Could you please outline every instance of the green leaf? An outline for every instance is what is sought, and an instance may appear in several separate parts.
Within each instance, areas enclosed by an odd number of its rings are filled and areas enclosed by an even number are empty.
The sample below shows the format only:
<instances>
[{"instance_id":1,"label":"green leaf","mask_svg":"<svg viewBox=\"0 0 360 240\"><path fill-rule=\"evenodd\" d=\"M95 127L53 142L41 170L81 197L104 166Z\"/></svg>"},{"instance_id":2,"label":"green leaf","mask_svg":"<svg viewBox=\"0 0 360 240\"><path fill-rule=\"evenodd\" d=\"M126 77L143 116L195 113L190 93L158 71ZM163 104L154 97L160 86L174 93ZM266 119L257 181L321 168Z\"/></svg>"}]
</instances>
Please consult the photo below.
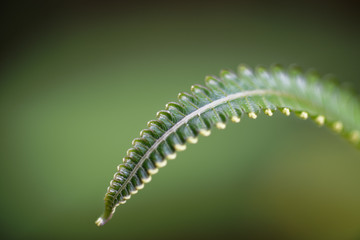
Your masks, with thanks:
<instances>
[{"instance_id":1,"label":"green leaf","mask_svg":"<svg viewBox=\"0 0 360 240\"><path fill-rule=\"evenodd\" d=\"M129 149L108 187L105 197L105 210L103 214L95 223L99 226L104 225L112 216L117 206L124 203L147 183L151 180L151 175L158 173L158 168L166 166L167 160L175 159L177 151L186 150L186 143L196 143L199 135L209 136L213 126L224 130L228 121L239 122L241 118L245 116L255 119L261 111L270 117L277 110L288 116L292 112L303 119L311 118L319 125L325 125L342 135L356 146L360 147L360 105L358 99L349 92L341 89L334 82L322 80L315 72L311 71L304 73L297 67L293 66L286 70L276 64L269 68L259 67L253 70L243 64L238 67L238 74L225 70L220 72L220 78L209 76L205 78L205 86L195 85L191 86L191 93L179 93L177 102L167 103L165 110L159 111L156 116L156 120L148 121L148 129L141 131L140 137L133 140L133 147Z\"/></svg>"}]
</instances>

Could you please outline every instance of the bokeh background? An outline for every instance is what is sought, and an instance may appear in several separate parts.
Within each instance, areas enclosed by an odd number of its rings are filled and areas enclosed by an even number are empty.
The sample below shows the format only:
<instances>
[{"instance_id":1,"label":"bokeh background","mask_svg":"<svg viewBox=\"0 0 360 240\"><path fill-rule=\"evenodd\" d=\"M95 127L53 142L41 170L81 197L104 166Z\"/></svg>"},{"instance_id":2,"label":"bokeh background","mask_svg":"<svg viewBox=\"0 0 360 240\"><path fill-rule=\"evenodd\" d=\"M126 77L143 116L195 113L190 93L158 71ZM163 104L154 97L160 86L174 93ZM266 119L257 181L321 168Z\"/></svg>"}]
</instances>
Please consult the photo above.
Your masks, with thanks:
<instances>
[{"instance_id":1,"label":"bokeh background","mask_svg":"<svg viewBox=\"0 0 360 240\"><path fill-rule=\"evenodd\" d=\"M359 59L360 49L359 15L355 6L346 1L316 3L293 1L266 3L238 1L204 2L157 2L47 1L15 1L2 6L1 82L0 87L0 164L1 174L0 235L5 239L294 239L360 239L360 152L327 129L318 127L310 121L302 121L294 117L287 118L277 112L271 119L262 115L256 120L243 119L240 125L229 124L225 131L214 130L210 138L201 137L198 144L190 146L156 175L148 185L124 205L118 208L112 220L100 229L93 223L103 210L103 196L115 170L136 136L167 102L175 100L178 92L188 90L193 83L202 83L206 74L218 74L221 68L235 69L240 62L252 66L279 63L286 65L297 63L305 69L315 67L321 74L332 73L359 93L360 87Z\"/></svg>"}]
</instances>

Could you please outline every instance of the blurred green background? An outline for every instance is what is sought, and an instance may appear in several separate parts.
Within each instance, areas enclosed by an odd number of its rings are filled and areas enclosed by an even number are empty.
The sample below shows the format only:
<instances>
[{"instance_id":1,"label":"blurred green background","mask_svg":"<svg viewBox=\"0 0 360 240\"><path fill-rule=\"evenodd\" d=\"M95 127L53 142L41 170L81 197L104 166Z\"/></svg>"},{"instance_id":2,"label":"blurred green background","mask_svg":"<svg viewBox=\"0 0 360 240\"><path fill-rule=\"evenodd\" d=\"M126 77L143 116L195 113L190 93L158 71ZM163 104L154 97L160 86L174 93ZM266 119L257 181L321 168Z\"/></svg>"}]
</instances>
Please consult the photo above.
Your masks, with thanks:
<instances>
[{"instance_id":1,"label":"blurred green background","mask_svg":"<svg viewBox=\"0 0 360 240\"><path fill-rule=\"evenodd\" d=\"M271 119L262 115L256 120L243 119L240 125L229 124L225 131L214 130L210 138L201 137L198 144L190 146L156 175L148 185L124 205L118 208L112 220L103 227L96 227L94 222L103 210L103 199L107 186L133 139L167 102L176 100L177 92L189 90L193 83L202 83L206 74L218 74L221 68L235 69L240 62L252 66L279 63L286 65L297 63L305 69L315 67L321 74L334 73L341 82L349 83L357 93L360 88L358 59L360 52L359 16L355 9L345 1L317 5L310 2L249 3L245 2L183 2L171 3L139 2L127 3L91 1L71 2L30 1L9 5L3 9L3 39L1 61L0 106L0 142L1 174L0 235L8 239L183 239L360 239L360 152L327 129L318 127L310 121L302 121L294 117L287 118L278 113Z\"/></svg>"}]
</instances>

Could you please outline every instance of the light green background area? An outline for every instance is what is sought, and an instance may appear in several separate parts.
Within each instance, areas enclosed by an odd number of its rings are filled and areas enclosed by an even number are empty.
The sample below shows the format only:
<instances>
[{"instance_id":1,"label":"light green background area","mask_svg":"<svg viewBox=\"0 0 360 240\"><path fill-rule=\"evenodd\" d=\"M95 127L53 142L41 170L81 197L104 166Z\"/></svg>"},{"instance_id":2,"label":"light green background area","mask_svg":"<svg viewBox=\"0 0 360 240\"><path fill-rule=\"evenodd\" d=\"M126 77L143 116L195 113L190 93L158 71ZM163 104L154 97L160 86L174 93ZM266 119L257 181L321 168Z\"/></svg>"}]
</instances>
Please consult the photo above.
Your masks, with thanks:
<instances>
[{"instance_id":1,"label":"light green background area","mask_svg":"<svg viewBox=\"0 0 360 240\"><path fill-rule=\"evenodd\" d=\"M202 83L206 74L217 74L222 68L235 69L239 63L270 65L275 62L287 65L296 63L305 68L315 67L322 73L333 73L343 82L352 83L356 92L359 92L358 56L360 52L359 35L329 16L322 18L300 12L260 11L210 8L200 12L157 12L80 19L72 18L54 23L30 40L8 62L2 74L0 86L0 113L1 203L0 208L1 234L10 239L76 239L102 239L106 237L115 239L222 239L236 236L245 239L357 239L360 235L360 152L327 129L318 127L310 121L302 121L293 116L287 118L278 112L271 118L262 115L256 120L244 118L240 124L229 124L224 131L214 130L209 138L200 137L198 145L190 145L154 177L152 182L125 204L118 208L112 220L103 227L96 227L94 222L103 210L103 198L109 182L134 138L167 102L176 100L177 92L189 91L191 84Z\"/></svg>"}]
</instances>

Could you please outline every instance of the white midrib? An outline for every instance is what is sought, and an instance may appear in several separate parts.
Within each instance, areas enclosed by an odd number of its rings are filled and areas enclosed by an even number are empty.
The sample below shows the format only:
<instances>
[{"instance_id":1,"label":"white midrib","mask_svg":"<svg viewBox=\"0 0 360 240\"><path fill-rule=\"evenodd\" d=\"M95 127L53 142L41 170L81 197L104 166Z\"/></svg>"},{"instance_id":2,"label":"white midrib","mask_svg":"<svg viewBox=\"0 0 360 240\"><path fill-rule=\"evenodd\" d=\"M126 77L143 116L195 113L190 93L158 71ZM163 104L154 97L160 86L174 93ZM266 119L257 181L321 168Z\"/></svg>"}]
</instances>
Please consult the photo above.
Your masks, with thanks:
<instances>
[{"instance_id":1,"label":"white midrib","mask_svg":"<svg viewBox=\"0 0 360 240\"><path fill-rule=\"evenodd\" d=\"M216 100L195 110L180 120L173 126L168 130L159 138L155 142L147 151L141 158L133 169L130 174L115 195L113 201L116 200L117 196L122 192L129 182L134 176L139 168L143 165L143 163L150 155L159 145L162 141L166 140L169 136L171 134L184 124L185 124L191 119L197 115L199 115L215 107L230 101L240 98L257 95L261 95L261 96L269 94L276 95L283 95L283 93L279 91L258 89L256 90L247 91L231 94L224 97Z\"/></svg>"}]
</instances>

